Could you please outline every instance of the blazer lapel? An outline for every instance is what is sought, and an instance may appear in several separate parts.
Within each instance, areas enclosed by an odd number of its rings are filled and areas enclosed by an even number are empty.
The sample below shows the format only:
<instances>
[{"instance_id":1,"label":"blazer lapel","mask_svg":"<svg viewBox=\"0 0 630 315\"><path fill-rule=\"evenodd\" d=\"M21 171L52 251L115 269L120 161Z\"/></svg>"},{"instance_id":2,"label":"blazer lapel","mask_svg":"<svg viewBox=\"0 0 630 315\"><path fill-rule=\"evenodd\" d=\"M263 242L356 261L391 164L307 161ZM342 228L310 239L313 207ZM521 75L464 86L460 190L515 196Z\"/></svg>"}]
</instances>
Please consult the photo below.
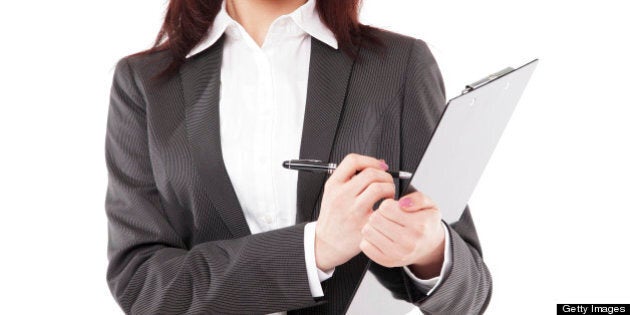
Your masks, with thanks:
<instances>
[{"instance_id":1,"label":"blazer lapel","mask_svg":"<svg viewBox=\"0 0 630 315\"><path fill-rule=\"evenodd\" d=\"M351 75L354 64L354 60L341 50L335 50L312 37L312 44L307 97L300 152L300 159L316 159L328 162L339 162L330 160L335 138L342 114ZM336 267L335 274L332 278L322 283L325 299L329 303L324 303L314 307L293 311L289 314L341 314L348 306L356 289L366 270L369 260L365 255L359 254L344 264ZM310 221L316 219L318 212L317 202L323 190L323 185L327 177L326 174L316 173L300 172L298 176L297 199L297 222Z\"/></svg>"},{"instance_id":2,"label":"blazer lapel","mask_svg":"<svg viewBox=\"0 0 630 315\"><path fill-rule=\"evenodd\" d=\"M329 162L331 152L346 95L347 88L354 61L342 51L333 49L322 42L312 37L311 42L311 52L305 112L299 159L316 159ZM326 174L320 173L300 172L298 176L297 191L297 208L296 223L313 220L315 216L316 206L326 178Z\"/></svg>"},{"instance_id":3,"label":"blazer lapel","mask_svg":"<svg viewBox=\"0 0 630 315\"><path fill-rule=\"evenodd\" d=\"M223 38L205 51L186 61L180 71L184 91L187 136L194 160L206 190L213 204L235 238L251 234L224 164L221 150L219 116L220 78ZM332 48L312 37L310 66L304 122L300 151L300 158L319 159L323 161L329 161L338 125L341 117L347 89L354 61L343 52ZM325 296L330 297L330 301L316 307L290 312L297 314L341 313L345 309L366 269L368 259L361 253L342 266L338 266L333 278L323 283ZM327 174L300 172L298 176L297 199L297 224L312 219L316 216L316 206Z\"/></svg>"},{"instance_id":4,"label":"blazer lapel","mask_svg":"<svg viewBox=\"0 0 630 315\"><path fill-rule=\"evenodd\" d=\"M219 116L220 78L223 38L206 50L186 61L180 70L186 106L186 127L188 140L201 177L212 202L234 237L239 237L251 234L225 167L221 150ZM312 38L308 85L303 129L299 157L329 161L331 151L340 119L352 68L354 61L340 50L336 50L316 39ZM317 203L327 174L300 172L298 176L296 222L300 223L314 219Z\"/></svg>"},{"instance_id":5,"label":"blazer lapel","mask_svg":"<svg viewBox=\"0 0 630 315\"><path fill-rule=\"evenodd\" d=\"M219 116L220 78L220 72L222 56L223 37L205 51L186 61L180 70L184 93L187 137L191 148L193 157L201 178L214 206L234 237L241 237L251 234L225 166L221 150Z\"/></svg>"}]
</instances>

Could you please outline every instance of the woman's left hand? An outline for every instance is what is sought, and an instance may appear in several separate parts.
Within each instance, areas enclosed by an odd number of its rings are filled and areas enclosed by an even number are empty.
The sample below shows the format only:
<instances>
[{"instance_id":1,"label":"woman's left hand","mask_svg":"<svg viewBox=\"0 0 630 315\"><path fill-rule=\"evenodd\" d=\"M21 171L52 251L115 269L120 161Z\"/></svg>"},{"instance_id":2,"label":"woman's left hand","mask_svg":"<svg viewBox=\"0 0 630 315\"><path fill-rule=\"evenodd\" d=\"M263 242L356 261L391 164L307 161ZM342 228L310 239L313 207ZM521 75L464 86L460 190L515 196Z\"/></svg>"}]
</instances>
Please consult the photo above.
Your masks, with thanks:
<instances>
[{"instance_id":1,"label":"woman's left hand","mask_svg":"<svg viewBox=\"0 0 630 315\"><path fill-rule=\"evenodd\" d=\"M427 279L439 276L443 262L445 241L444 228L441 222L441 214L434 202L421 192L416 191L403 197L398 201L391 199L385 199L374 213L373 212L362 230L362 240L359 248L373 261L385 267L392 267L409 266L410 270L418 277L422 279Z\"/></svg>"}]
</instances>

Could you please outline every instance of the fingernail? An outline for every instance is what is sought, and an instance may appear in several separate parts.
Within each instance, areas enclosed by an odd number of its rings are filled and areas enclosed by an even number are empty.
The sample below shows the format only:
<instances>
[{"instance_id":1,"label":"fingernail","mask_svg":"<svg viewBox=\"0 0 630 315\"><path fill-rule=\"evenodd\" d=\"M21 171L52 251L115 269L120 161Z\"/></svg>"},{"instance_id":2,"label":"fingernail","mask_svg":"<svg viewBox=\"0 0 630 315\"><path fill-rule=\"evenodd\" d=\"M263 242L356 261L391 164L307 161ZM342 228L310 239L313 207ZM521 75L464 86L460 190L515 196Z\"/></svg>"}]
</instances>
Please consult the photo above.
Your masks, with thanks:
<instances>
[{"instance_id":1,"label":"fingernail","mask_svg":"<svg viewBox=\"0 0 630 315\"><path fill-rule=\"evenodd\" d=\"M384 160L380 160L380 167L384 170L388 170L389 167L388 166L385 162Z\"/></svg>"},{"instance_id":2,"label":"fingernail","mask_svg":"<svg viewBox=\"0 0 630 315\"><path fill-rule=\"evenodd\" d=\"M412 200L409 198L404 198L400 200L399 201L399 205L404 208L408 208L408 207L412 206Z\"/></svg>"}]
</instances>

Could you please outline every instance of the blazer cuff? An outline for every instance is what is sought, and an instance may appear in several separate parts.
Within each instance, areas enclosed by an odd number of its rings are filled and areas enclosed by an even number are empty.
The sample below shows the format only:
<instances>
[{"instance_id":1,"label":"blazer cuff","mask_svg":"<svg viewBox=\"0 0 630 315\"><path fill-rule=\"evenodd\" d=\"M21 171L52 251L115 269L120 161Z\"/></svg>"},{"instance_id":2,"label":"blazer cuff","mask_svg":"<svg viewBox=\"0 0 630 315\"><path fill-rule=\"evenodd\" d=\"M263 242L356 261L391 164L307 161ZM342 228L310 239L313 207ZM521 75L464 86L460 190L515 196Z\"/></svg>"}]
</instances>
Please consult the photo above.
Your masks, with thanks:
<instances>
[{"instance_id":1,"label":"blazer cuff","mask_svg":"<svg viewBox=\"0 0 630 315\"><path fill-rule=\"evenodd\" d=\"M490 274L479 252L471 246L451 227L447 223L451 237L452 262L440 284L435 286L434 290L430 296L425 296L415 300L413 303L420 307L423 312L430 314L475 314L482 313L485 309L490 299L492 281Z\"/></svg>"}]
</instances>

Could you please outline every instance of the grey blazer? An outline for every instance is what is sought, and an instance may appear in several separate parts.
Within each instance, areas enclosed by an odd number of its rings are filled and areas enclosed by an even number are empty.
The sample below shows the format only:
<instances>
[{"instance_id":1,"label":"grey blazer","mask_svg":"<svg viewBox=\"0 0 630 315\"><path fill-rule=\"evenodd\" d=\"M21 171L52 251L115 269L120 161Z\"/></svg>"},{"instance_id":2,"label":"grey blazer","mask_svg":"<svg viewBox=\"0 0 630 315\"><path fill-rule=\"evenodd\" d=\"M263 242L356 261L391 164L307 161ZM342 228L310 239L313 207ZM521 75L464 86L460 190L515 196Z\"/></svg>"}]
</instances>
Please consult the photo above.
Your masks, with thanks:
<instances>
[{"instance_id":1,"label":"grey blazer","mask_svg":"<svg viewBox=\"0 0 630 315\"><path fill-rule=\"evenodd\" d=\"M306 223L317 219L326 174L299 173L297 192L297 225L252 236L222 160L219 130L220 69L223 39L212 46L185 62L179 73L165 80L152 79L170 60L167 52L123 58L117 65L114 75L106 134L106 157L109 179L105 205L109 232L107 281L114 297L127 314L262 314L286 310L291 314L340 314L347 306L370 261L362 253L337 268L332 278L322 283L325 297L315 300L310 294L304 258L303 230ZM385 46L381 50L358 48L358 61L312 38L312 44L307 96L300 157L339 162L347 154L353 152L385 159L392 169L413 170L417 166L444 107L444 88L438 67L425 42L386 31L378 31L377 35ZM452 240L453 264L441 285L429 297L419 292L401 268L386 268L372 264L381 281L389 287L395 296L418 305L426 314L478 314L486 308L491 296L491 276L482 259L480 246L470 214L467 208L460 220L449 227ZM398 194L409 183L396 181Z\"/></svg>"}]
</instances>

